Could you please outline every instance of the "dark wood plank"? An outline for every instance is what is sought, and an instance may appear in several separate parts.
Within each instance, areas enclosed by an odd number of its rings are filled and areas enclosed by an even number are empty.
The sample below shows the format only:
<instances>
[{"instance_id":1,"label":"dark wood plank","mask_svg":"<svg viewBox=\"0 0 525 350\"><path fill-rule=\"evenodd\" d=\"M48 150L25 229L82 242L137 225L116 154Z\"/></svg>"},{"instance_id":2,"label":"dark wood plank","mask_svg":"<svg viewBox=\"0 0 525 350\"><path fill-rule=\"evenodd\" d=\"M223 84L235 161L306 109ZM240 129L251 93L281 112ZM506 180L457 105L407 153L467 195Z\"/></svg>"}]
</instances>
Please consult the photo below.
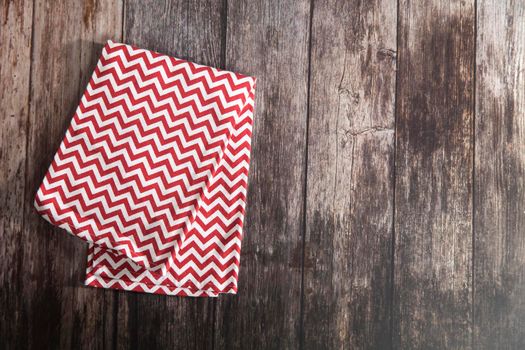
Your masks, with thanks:
<instances>
[{"instance_id":1,"label":"dark wood plank","mask_svg":"<svg viewBox=\"0 0 525 350\"><path fill-rule=\"evenodd\" d=\"M117 315L117 332L116 337L117 349L213 349L213 327L214 301L206 298L188 298L146 294L124 293L119 295Z\"/></svg>"},{"instance_id":2,"label":"dark wood plank","mask_svg":"<svg viewBox=\"0 0 525 350\"><path fill-rule=\"evenodd\" d=\"M20 265L18 293L12 297L21 299L19 311L23 322L19 324L18 342L16 348L100 348L111 344L112 329L111 318L105 311L111 309L114 292L83 287L85 271L87 244L50 225L37 215L33 207L33 197L57 149L76 108L105 41L110 38L119 39L121 34L121 3L111 1L90 1L80 4L75 4L68 1L55 1L51 4L37 1L35 5L31 70L30 110L27 155L26 185L23 209L18 209L24 212L24 228L20 238Z\"/></svg>"},{"instance_id":3,"label":"dark wood plank","mask_svg":"<svg viewBox=\"0 0 525 350\"><path fill-rule=\"evenodd\" d=\"M298 348L299 343L302 230L304 190L308 59L308 41L310 6L309 1L267 2L241 1L228 1L226 52L226 68L258 77L256 92L252 160L249 179L249 191L239 281L238 296L221 296L217 302L217 312L215 328L216 349L277 349Z\"/></svg>"},{"instance_id":4,"label":"dark wood plank","mask_svg":"<svg viewBox=\"0 0 525 350\"><path fill-rule=\"evenodd\" d=\"M19 209L24 206L26 173L25 161L27 138L27 126L29 107L30 56L33 1L21 1L15 4L3 0L0 7L0 115L0 262L0 348L14 348L17 344L20 330L19 326L23 323L23 316L19 311L23 301L17 297L21 282L19 278L22 270L21 235L23 228L23 212Z\"/></svg>"},{"instance_id":5,"label":"dark wood plank","mask_svg":"<svg viewBox=\"0 0 525 350\"><path fill-rule=\"evenodd\" d=\"M223 46L225 33L223 13L225 9L222 2L214 1L150 1L126 1L124 36L126 43L193 61L197 63L223 68ZM118 348L129 348L210 349L213 343L213 320L215 301L211 299L196 299L132 293L119 293L117 317L117 330Z\"/></svg>"},{"instance_id":6,"label":"dark wood plank","mask_svg":"<svg viewBox=\"0 0 525 350\"><path fill-rule=\"evenodd\" d=\"M478 2L476 100L475 190L474 255L474 349L525 349L525 123L525 3L518 1L483 0Z\"/></svg>"},{"instance_id":7,"label":"dark wood plank","mask_svg":"<svg viewBox=\"0 0 525 350\"><path fill-rule=\"evenodd\" d=\"M308 153L306 231L304 286L304 343L306 348L358 349L371 348L384 349L389 347L391 336L390 332L393 214L394 109L397 2L392 0L362 1L332 1L315 3L313 12Z\"/></svg>"},{"instance_id":8,"label":"dark wood plank","mask_svg":"<svg viewBox=\"0 0 525 350\"><path fill-rule=\"evenodd\" d=\"M475 13L473 0L445 2L429 0L415 2L402 0L399 4L399 27L397 91L395 219L395 244L394 347L400 349L469 348L471 344L472 306L472 198L474 75L474 37Z\"/></svg>"}]
</instances>

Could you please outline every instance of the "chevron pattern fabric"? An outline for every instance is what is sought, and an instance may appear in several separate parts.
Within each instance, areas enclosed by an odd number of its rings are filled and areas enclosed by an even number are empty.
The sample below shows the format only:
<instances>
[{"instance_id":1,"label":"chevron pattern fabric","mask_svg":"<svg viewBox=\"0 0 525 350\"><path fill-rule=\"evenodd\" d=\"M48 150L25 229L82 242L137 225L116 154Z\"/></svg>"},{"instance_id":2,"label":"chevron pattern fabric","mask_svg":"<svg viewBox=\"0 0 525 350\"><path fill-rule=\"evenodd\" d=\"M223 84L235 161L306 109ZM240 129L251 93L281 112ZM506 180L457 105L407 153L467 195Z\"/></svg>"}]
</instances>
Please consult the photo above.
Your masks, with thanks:
<instances>
[{"instance_id":1,"label":"chevron pattern fabric","mask_svg":"<svg viewBox=\"0 0 525 350\"><path fill-rule=\"evenodd\" d=\"M36 195L35 208L46 220L89 242L86 284L90 286L170 295L214 297L221 293L236 293L246 197L253 119L255 78L196 64L150 51L110 41L105 45L101 57L58 151Z\"/></svg>"}]
</instances>

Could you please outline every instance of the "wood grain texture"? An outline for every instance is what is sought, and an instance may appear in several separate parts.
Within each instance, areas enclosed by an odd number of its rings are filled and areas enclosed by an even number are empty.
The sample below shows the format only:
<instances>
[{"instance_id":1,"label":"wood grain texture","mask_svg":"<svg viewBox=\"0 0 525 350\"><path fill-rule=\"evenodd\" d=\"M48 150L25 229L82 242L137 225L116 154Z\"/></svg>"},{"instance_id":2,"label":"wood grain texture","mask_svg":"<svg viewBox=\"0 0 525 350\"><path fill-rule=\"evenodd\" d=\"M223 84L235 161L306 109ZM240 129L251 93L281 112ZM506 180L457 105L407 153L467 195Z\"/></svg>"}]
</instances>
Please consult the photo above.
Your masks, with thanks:
<instances>
[{"instance_id":1,"label":"wood grain texture","mask_svg":"<svg viewBox=\"0 0 525 350\"><path fill-rule=\"evenodd\" d=\"M217 313L215 329L216 349L286 349L299 347L301 280L301 261L304 188L308 70L308 43L310 4L306 1L264 2L244 1L228 1L226 51L226 68L257 77L252 157L249 179L248 204L245 222L238 296L222 296L217 302Z\"/></svg>"},{"instance_id":2,"label":"wood grain texture","mask_svg":"<svg viewBox=\"0 0 525 350\"><path fill-rule=\"evenodd\" d=\"M394 347L402 349L436 349L469 348L471 344L472 318L472 198L474 75L474 32L475 20L474 1L448 1L428 0L415 2L402 0L399 4L399 29L396 117L395 251Z\"/></svg>"},{"instance_id":3,"label":"wood grain texture","mask_svg":"<svg viewBox=\"0 0 525 350\"><path fill-rule=\"evenodd\" d=\"M19 287L17 295L12 296L21 300L19 312L22 316L22 322L18 324L19 336L16 348L101 348L111 343L111 328L106 326L111 317L106 314L112 310L111 306L114 293L83 287L87 244L50 225L37 215L33 207L33 197L57 149L77 106L81 95L93 70L103 43L110 38L119 38L121 31L121 6L110 1L87 2L73 5L70 1L54 1L52 5L46 2L36 1L34 7L31 69L30 110L29 120L24 204L19 210L19 215L24 214L24 228L20 236L20 262Z\"/></svg>"},{"instance_id":4,"label":"wood grain texture","mask_svg":"<svg viewBox=\"0 0 525 350\"><path fill-rule=\"evenodd\" d=\"M339 349L388 348L391 336L390 332L393 214L394 104L395 91L396 2L390 0L364 1L334 1L316 2L314 6L312 29L310 98L308 149L307 194L304 286L304 346L308 349Z\"/></svg>"},{"instance_id":5,"label":"wood grain texture","mask_svg":"<svg viewBox=\"0 0 525 350\"><path fill-rule=\"evenodd\" d=\"M474 349L525 349L525 143L525 3L518 1L506 1L484 0L478 1L477 30L476 122L475 168L474 277Z\"/></svg>"},{"instance_id":6,"label":"wood grain texture","mask_svg":"<svg viewBox=\"0 0 525 350\"><path fill-rule=\"evenodd\" d=\"M225 9L222 3L217 1L126 1L124 20L124 36L126 43L193 61L197 63L223 68L223 45L225 33L223 13ZM210 349L213 345L213 327L215 300L203 298L195 299L143 294L119 293L117 315L117 333L118 348L126 348L141 349L145 348L194 349Z\"/></svg>"},{"instance_id":7,"label":"wood grain texture","mask_svg":"<svg viewBox=\"0 0 525 350\"><path fill-rule=\"evenodd\" d=\"M21 235L23 228L23 218L20 209L24 205L26 172L25 161L27 138L27 126L29 110L30 56L32 21L32 1L21 1L16 4L3 1L0 5L0 82L0 227L0 303L0 346L13 347L20 336L20 326L24 321L23 316L19 311L21 307L22 301L17 295L22 281L18 278L22 272Z\"/></svg>"},{"instance_id":8,"label":"wood grain texture","mask_svg":"<svg viewBox=\"0 0 525 350\"><path fill-rule=\"evenodd\" d=\"M23 0L0 2L0 348L187 349L525 349L525 25L525 2L516 0L370 0L287 1L105 0L65 1ZM83 287L86 244L45 222L33 209L33 198L70 121L106 39L121 41L201 63L258 77L252 154L238 296L225 295L215 299L191 299Z\"/></svg>"}]
</instances>

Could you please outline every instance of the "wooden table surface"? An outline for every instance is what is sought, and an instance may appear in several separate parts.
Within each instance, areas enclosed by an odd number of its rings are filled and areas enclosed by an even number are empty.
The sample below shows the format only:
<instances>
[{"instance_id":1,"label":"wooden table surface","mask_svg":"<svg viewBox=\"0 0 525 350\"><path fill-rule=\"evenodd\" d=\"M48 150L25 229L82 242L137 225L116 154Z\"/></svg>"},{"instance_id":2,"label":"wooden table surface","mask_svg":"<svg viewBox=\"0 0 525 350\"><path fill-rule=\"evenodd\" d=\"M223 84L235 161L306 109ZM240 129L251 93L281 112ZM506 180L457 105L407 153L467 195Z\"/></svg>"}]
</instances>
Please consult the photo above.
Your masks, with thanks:
<instances>
[{"instance_id":1,"label":"wooden table surface","mask_svg":"<svg viewBox=\"0 0 525 350\"><path fill-rule=\"evenodd\" d=\"M219 1L101 0L77 1L3 0L0 7L0 124L0 349L58 348L298 349L525 349L525 0L353 0ZM31 202L72 116L104 43L111 39L258 77L252 163L238 294L211 299L179 298L83 287L87 244L46 223L36 213Z\"/></svg>"}]
</instances>

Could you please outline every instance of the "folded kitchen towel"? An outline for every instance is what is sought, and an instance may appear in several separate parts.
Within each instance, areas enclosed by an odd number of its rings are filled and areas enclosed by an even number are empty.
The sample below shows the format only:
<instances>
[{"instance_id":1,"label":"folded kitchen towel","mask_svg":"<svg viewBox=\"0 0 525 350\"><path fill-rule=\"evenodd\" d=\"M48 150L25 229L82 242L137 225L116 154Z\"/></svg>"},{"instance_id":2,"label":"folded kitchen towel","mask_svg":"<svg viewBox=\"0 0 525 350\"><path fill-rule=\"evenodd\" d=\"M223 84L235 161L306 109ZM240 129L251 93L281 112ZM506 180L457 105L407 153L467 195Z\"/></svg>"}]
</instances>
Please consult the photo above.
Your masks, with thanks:
<instances>
[{"instance_id":1,"label":"folded kitchen towel","mask_svg":"<svg viewBox=\"0 0 525 350\"><path fill-rule=\"evenodd\" d=\"M36 195L35 208L46 220L89 242L86 284L90 286L172 295L195 296L216 296L221 293L236 293L246 195L254 101L255 78L205 66L142 49L109 41L105 46L99 61L58 151Z\"/></svg>"}]
</instances>

